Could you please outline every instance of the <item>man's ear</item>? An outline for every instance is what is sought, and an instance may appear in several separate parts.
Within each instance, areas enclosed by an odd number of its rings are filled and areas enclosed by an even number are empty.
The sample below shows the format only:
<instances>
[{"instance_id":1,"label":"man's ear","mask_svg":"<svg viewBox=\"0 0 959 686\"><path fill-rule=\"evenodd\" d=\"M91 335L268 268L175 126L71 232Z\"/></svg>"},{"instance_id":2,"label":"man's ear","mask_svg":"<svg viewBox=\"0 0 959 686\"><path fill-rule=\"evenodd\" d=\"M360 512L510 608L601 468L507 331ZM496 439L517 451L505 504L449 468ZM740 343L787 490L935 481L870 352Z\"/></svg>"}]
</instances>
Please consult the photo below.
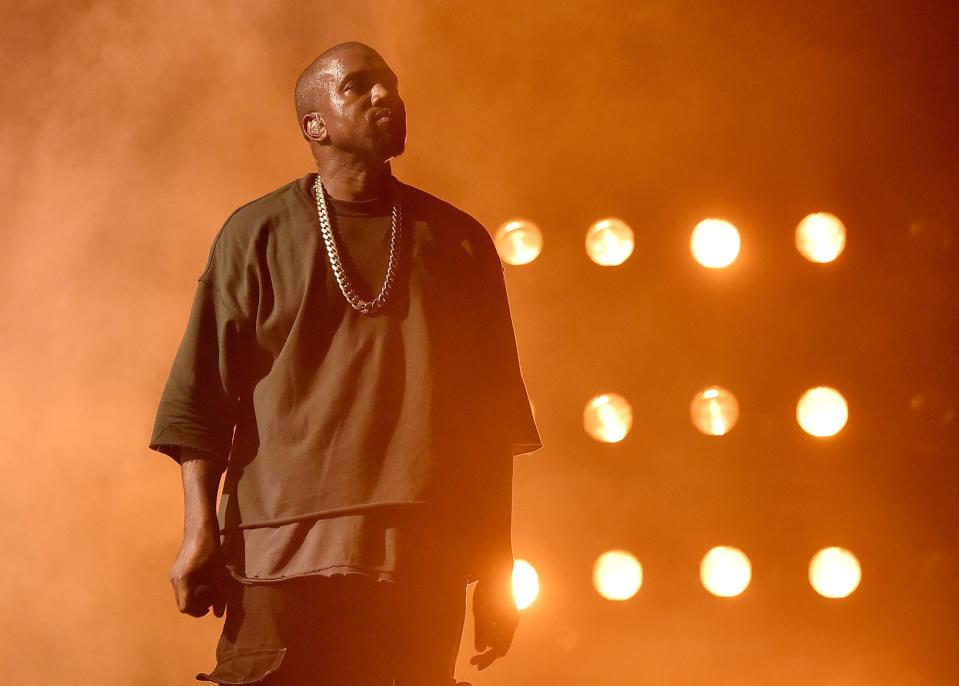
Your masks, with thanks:
<instances>
[{"instance_id":1,"label":"man's ear","mask_svg":"<svg viewBox=\"0 0 959 686\"><path fill-rule=\"evenodd\" d=\"M318 113L313 112L305 115L302 120L302 129L304 137L311 141L319 143L323 143L329 138L325 127L325 123Z\"/></svg>"}]
</instances>

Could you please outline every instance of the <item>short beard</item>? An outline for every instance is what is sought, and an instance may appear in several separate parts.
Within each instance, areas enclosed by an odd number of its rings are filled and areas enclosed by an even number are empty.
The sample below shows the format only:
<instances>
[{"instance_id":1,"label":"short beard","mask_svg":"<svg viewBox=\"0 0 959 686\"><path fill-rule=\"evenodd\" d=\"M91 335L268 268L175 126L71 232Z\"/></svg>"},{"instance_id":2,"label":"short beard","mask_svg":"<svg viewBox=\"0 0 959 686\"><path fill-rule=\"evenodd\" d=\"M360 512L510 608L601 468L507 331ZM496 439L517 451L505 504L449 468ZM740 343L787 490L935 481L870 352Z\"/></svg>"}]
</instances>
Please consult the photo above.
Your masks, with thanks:
<instances>
[{"instance_id":1,"label":"short beard","mask_svg":"<svg viewBox=\"0 0 959 686\"><path fill-rule=\"evenodd\" d=\"M374 152L379 157L386 160L400 156L405 150L406 127L404 122L401 128L398 131L390 127L387 132L377 132L371 138L371 147Z\"/></svg>"},{"instance_id":2,"label":"short beard","mask_svg":"<svg viewBox=\"0 0 959 686\"><path fill-rule=\"evenodd\" d=\"M402 155L405 150L405 142L401 140L388 147L383 147L380 151L385 161Z\"/></svg>"}]
</instances>

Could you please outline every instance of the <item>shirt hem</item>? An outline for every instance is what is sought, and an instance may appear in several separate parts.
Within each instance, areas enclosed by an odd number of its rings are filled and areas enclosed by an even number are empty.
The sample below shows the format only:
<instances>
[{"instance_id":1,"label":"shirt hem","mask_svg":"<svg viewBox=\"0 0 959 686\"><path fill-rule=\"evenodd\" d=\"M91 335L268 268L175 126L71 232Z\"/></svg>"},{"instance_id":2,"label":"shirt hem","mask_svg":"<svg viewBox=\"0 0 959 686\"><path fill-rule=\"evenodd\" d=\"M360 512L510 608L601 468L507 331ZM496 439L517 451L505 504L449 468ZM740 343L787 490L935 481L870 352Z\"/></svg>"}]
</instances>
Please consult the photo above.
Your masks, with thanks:
<instances>
[{"instance_id":1,"label":"shirt hem","mask_svg":"<svg viewBox=\"0 0 959 686\"><path fill-rule=\"evenodd\" d=\"M543 448L542 442L523 442L521 443L511 443L511 449L514 457L533 453Z\"/></svg>"},{"instance_id":2,"label":"shirt hem","mask_svg":"<svg viewBox=\"0 0 959 686\"><path fill-rule=\"evenodd\" d=\"M241 584L252 585L263 583L277 583L286 580L316 576L327 578L337 574L346 575L359 575L368 577L379 583L396 583L398 576L396 572L385 570L373 569L344 564L337 564L310 570L294 574L270 576L242 576L227 564L226 568L231 576ZM462 573L453 576L462 578L464 586L477 580L476 575L469 573ZM346 570L341 572L334 572L330 570Z\"/></svg>"},{"instance_id":3,"label":"shirt hem","mask_svg":"<svg viewBox=\"0 0 959 686\"><path fill-rule=\"evenodd\" d=\"M322 573L339 569L345 570L342 574L357 574L373 578L379 582L392 582L396 575L388 570L373 569L344 564L337 564L309 570L294 574L270 576L243 576L236 572L233 567L227 565L226 568L234 579L241 583L250 584L265 582L275 582L309 576L329 576Z\"/></svg>"},{"instance_id":4,"label":"shirt hem","mask_svg":"<svg viewBox=\"0 0 959 686\"><path fill-rule=\"evenodd\" d=\"M231 531L279 526L313 519L318 519L338 516L344 514L382 507L397 506L416 506L431 505L431 501L410 500L412 501L388 501L347 506L286 517L227 525L219 528L221 534Z\"/></svg>"}]
</instances>

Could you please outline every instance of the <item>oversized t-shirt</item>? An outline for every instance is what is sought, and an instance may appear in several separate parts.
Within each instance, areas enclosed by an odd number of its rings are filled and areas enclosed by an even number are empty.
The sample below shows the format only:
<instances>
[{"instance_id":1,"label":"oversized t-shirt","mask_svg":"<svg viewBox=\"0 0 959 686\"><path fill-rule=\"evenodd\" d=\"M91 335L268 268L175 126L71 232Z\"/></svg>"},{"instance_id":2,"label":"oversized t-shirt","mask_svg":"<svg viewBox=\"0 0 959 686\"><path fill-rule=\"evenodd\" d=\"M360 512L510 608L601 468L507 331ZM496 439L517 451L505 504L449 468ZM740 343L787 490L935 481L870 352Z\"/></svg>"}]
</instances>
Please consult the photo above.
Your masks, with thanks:
<instances>
[{"instance_id":1,"label":"oversized t-shirt","mask_svg":"<svg viewBox=\"0 0 959 686\"><path fill-rule=\"evenodd\" d=\"M177 458L180 445L208 451L227 466L218 514L221 533L261 530L262 550L286 525L361 513L408 510L411 516L440 521L458 533L479 564L497 543L484 539L483 522L495 498L488 492L495 463L542 447L518 361L501 263L489 233L469 215L423 191L397 183L403 203L403 232L398 272L388 304L375 315L362 315L347 304L329 267L311 188L315 174L308 174L234 211L217 235L198 282L190 317L159 404L150 447ZM384 217L378 229L353 230L348 204L333 205L336 237L348 273L361 296L369 301L381 287L389 251L389 198L367 213ZM227 545L226 555L242 553Z\"/></svg>"}]
</instances>

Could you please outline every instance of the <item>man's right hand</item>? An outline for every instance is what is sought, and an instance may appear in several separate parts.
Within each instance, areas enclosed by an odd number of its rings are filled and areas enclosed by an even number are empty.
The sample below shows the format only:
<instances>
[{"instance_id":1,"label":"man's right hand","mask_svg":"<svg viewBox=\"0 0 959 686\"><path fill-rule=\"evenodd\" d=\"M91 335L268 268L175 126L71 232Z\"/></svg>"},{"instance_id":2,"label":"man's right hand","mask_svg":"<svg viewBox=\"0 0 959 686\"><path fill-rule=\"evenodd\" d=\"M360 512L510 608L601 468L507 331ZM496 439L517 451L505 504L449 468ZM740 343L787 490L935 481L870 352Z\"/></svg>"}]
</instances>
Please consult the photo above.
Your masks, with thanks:
<instances>
[{"instance_id":1,"label":"man's right hand","mask_svg":"<svg viewBox=\"0 0 959 686\"><path fill-rule=\"evenodd\" d=\"M227 572L221 552L216 507L216 495L224 460L201 450L183 446L179 453L184 494L184 530L183 543L169 574L179 611L197 617L206 616L212 604L215 616L220 617L225 611Z\"/></svg>"},{"instance_id":2,"label":"man's right hand","mask_svg":"<svg viewBox=\"0 0 959 686\"><path fill-rule=\"evenodd\" d=\"M179 611L197 617L206 615L212 605L215 617L222 617L226 603L226 569L221 554L218 534L208 533L189 537L184 540L169 574Z\"/></svg>"}]
</instances>

